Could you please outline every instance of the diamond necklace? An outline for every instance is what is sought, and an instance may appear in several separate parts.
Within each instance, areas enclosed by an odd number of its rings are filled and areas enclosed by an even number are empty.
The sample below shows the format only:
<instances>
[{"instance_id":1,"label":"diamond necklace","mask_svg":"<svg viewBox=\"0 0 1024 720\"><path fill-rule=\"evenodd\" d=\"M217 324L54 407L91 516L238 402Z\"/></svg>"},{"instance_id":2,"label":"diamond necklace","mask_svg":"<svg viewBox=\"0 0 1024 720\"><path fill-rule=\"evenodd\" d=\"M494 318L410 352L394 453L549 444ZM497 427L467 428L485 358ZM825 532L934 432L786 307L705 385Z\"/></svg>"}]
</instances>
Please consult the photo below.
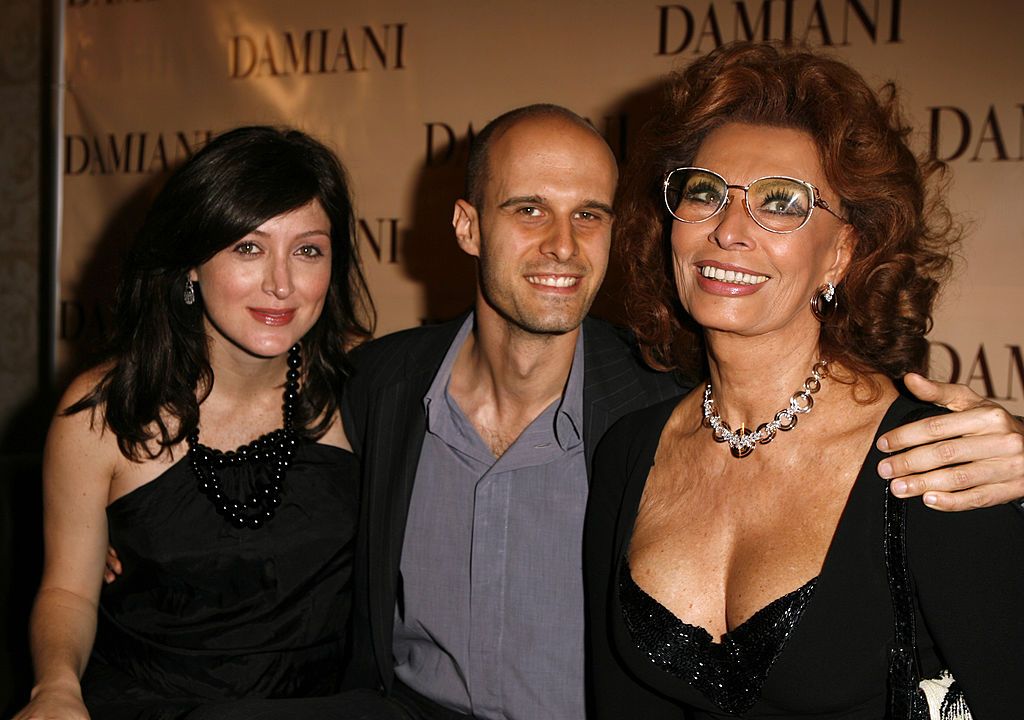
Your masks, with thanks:
<instances>
[{"instance_id":1,"label":"diamond necklace","mask_svg":"<svg viewBox=\"0 0 1024 720\"><path fill-rule=\"evenodd\" d=\"M798 415L809 413L814 405L812 395L821 389L821 380L828 376L826 360L819 360L812 368L811 375L804 382L801 388L791 396L788 407L777 412L773 420L759 425L754 432L742 425L735 433L716 411L710 382L706 385L704 393L702 426L712 429L714 441L721 443L728 443L733 456L739 458L745 457L754 451L757 443L766 445L774 439L778 430L789 431L797 425Z\"/></svg>"}]
</instances>

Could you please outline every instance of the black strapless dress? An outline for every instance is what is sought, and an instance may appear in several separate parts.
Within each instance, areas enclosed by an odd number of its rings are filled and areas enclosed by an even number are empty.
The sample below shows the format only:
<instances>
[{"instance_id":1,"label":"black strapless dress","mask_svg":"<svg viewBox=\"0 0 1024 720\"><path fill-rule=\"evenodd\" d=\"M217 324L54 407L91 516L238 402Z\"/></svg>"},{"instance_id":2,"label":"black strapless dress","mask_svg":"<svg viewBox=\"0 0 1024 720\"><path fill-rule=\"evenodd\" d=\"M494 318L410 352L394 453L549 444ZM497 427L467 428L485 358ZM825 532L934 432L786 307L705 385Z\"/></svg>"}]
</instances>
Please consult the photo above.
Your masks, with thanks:
<instances>
[{"instance_id":1,"label":"black strapless dress","mask_svg":"<svg viewBox=\"0 0 1024 720\"><path fill-rule=\"evenodd\" d=\"M82 683L86 704L94 720L138 718L161 719L180 718L203 704L243 697L301 697L336 693L345 661L346 634L351 605L351 572L358 503L358 462L353 454L332 446L303 442L292 460L275 517L261 529L236 529L219 516L207 498L199 493L187 459L177 462L156 479L116 500L107 509L110 540L122 560L124 574L102 590L96 644ZM257 468L240 467L221 470L223 488L236 497L256 480Z\"/></svg>"}]
</instances>

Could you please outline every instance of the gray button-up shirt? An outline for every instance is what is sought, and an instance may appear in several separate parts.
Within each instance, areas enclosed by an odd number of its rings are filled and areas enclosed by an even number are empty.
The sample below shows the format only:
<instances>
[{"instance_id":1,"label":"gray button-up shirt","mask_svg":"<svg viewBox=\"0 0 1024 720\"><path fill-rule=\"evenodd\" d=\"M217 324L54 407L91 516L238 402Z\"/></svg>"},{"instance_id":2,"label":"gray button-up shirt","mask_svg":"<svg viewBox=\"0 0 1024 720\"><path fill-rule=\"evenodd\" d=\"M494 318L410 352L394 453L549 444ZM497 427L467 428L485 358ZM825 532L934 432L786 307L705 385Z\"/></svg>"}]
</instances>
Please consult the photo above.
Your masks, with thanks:
<instances>
[{"instance_id":1,"label":"gray button-up shirt","mask_svg":"<svg viewBox=\"0 0 1024 720\"><path fill-rule=\"evenodd\" d=\"M584 717L584 625L581 560L581 536L588 487L583 439L583 342L581 330L563 397L544 410L497 460L447 391L453 364L473 325L471 315L456 337L424 399L428 425L414 483L400 566L401 582L394 627L395 676L416 691L452 709L479 717L525 720L552 718L571 720Z\"/></svg>"}]
</instances>

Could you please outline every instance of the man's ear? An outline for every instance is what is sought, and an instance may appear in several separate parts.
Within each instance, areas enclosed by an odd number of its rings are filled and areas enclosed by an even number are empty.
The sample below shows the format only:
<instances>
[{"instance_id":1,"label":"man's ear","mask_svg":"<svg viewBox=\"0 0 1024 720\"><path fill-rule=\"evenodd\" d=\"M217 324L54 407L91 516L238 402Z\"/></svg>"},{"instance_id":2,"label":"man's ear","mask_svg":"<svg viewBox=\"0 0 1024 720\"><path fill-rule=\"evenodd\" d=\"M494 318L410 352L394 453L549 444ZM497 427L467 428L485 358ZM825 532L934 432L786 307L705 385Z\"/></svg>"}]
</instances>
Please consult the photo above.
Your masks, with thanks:
<instances>
[{"instance_id":1,"label":"man's ear","mask_svg":"<svg viewBox=\"0 0 1024 720\"><path fill-rule=\"evenodd\" d=\"M476 208L466 200L460 199L455 203L452 222L458 244L463 251L474 257L480 257L480 237L479 218Z\"/></svg>"}]
</instances>

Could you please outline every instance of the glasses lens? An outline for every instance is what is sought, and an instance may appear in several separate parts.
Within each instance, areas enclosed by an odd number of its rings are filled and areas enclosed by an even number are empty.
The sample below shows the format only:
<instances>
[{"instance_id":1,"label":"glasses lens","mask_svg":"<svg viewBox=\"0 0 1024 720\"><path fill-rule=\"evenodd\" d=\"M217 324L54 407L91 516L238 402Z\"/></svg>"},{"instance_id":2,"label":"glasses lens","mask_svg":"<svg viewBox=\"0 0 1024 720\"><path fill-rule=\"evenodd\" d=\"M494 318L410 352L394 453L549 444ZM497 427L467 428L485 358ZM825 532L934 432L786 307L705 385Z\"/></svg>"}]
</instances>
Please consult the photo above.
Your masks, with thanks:
<instances>
[{"instance_id":1,"label":"glasses lens","mask_svg":"<svg viewBox=\"0 0 1024 720\"><path fill-rule=\"evenodd\" d=\"M791 232L801 227L808 217L812 204L811 190L805 184L786 178L771 177L758 180L749 187L747 194L748 207L752 216L763 228L778 232Z\"/></svg>"},{"instance_id":2,"label":"glasses lens","mask_svg":"<svg viewBox=\"0 0 1024 720\"><path fill-rule=\"evenodd\" d=\"M708 171L692 168L684 168L672 171L668 177L665 186L665 200L668 208L675 218L685 222L701 222L711 217L722 207L727 195L727 186L722 178Z\"/></svg>"}]
</instances>

